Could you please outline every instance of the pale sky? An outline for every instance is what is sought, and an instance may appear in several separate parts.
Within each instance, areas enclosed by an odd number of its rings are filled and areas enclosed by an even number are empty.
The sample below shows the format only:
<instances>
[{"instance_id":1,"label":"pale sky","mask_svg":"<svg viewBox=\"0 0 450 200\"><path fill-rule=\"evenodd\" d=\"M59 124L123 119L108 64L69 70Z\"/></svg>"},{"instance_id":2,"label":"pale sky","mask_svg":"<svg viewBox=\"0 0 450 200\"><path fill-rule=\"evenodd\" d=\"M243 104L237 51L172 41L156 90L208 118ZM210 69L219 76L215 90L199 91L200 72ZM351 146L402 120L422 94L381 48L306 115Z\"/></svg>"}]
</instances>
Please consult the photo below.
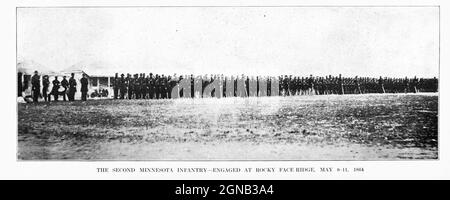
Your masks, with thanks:
<instances>
[{"instance_id":1,"label":"pale sky","mask_svg":"<svg viewBox=\"0 0 450 200\"><path fill-rule=\"evenodd\" d=\"M128 8L18 8L17 13L17 32L18 58L37 62L57 72L73 65L87 65L95 63L123 72L198 74L213 73L228 74L269 75L290 74L303 76L314 75L336 75L340 73L346 76L388 76L401 77L408 76L433 77L439 75L439 9L434 7L250 7L132 7Z\"/></svg>"}]
</instances>

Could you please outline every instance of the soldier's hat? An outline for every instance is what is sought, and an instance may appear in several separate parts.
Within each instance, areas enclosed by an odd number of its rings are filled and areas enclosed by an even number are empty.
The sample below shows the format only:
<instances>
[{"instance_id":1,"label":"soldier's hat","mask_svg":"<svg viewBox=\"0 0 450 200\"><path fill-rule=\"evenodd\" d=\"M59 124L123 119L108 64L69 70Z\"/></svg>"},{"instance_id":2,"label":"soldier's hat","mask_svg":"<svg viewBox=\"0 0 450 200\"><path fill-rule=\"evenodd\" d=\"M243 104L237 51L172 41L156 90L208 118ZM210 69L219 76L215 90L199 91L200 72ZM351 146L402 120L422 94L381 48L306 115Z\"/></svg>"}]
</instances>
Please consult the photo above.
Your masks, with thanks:
<instances>
[{"instance_id":1,"label":"soldier's hat","mask_svg":"<svg viewBox=\"0 0 450 200\"><path fill-rule=\"evenodd\" d=\"M122 72L121 76L123 77L124 75Z\"/></svg>"}]
</instances>

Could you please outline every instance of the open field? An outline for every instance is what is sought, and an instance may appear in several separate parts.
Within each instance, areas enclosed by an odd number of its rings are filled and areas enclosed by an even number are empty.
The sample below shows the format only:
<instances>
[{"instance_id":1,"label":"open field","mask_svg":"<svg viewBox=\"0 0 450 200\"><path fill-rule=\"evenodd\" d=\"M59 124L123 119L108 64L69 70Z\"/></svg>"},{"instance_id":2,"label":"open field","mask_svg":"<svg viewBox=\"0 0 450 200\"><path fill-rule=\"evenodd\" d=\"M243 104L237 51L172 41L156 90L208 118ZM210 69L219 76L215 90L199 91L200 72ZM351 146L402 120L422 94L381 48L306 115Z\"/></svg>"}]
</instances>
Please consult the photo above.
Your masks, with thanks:
<instances>
[{"instance_id":1,"label":"open field","mask_svg":"<svg viewBox=\"0 0 450 200\"><path fill-rule=\"evenodd\" d=\"M18 160L58 160L62 159L77 160L386 160L409 159L438 159L438 94L382 94L370 95L346 95L244 98L155 100L105 100L28 104L18 104Z\"/></svg>"}]
</instances>

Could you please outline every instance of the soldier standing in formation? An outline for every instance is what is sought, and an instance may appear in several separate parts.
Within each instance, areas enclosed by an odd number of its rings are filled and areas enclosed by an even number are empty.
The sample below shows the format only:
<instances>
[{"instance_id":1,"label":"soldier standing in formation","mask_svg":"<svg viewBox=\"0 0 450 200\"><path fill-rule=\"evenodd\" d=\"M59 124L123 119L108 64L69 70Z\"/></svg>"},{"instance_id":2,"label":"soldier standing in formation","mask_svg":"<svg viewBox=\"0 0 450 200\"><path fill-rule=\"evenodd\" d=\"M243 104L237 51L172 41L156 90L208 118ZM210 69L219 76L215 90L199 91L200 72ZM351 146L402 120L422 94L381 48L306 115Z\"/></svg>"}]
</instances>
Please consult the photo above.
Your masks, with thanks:
<instances>
[{"instance_id":1,"label":"soldier standing in formation","mask_svg":"<svg viewBox=\"0 0 450 200\"><path fill-rule=\"evenodd\" d=\"M50 101L50 97L48 93L49 84L50 84L49 78L48 75L45 75L44 74L42 83L43 87L42 91L43 97L45 102Z\"/></svg>"},{"instance_id":2,"label":"soldier standing in formation","mask_svg":"<svg viewBox=\"0 0 450 200\"><path fill-rule=\"evenodd\" d=\"M68 95L69 101L74 101L75 99L76 88L77 84L75 79L74 77L74 73L71 73L71 78L69 80L69 90Z\"/></svg>"},{"instance_id":3,"label":"soldier standing in formation","mask_svg":"<svg viewBox=\"0 0 450 200\"><path fill-rule=\"evenodd\" d=\"M356 88L355 87L355 92L353 93L358 94L362 94L362 93L358 77L357 75L354 80L354 85Z\"/></svg>"},{"instance_id":4,"label":"soldier standing in formation","mask_svg":"<svg viewBox=\"0 0 450 200\"><path fill-rule=\"evenodd\" d=\"M380 75L378 82L380 89L380 93L386 93L384 86L384 81L382 77Z\"/></svg>"},{"instance_id":5,"label":"soldier standing in formation","mask_svg":"<svg viewBox=\"0 0 450 200\"><path fill-rule=\"evenodd\" d=\"M404 93L408 93L409 91L409 80L406 76L403 82L404 89Z\"/></svg>"},{"instance_id":6,"label":"soldier standing in formation","mask_svg":"<svg viewBox=\"0 0 450 200\"><path fill-rule=\"evenodd\" d=\"M116 73L114 78L113 81L113 91L114 99L118 99L119 86L119 82L118 73Z\"/></svg>"},{"instance_id":7,"label":"soldier standing in formation","mask_svg":"<svg viewBox=\"0 0 450 200\"><path fill-rule=\"evenodd\" d=\"M40 76L38 75L38 71L35 71L33 76L32 79L32 88L33 102L38 102L38 100L40 93Z\"/></svg>"},{"instance_id":8,"label":"soldier standing in formation","mask_svg":"<svg viewBox=\"0 0 450 200\"><path fill-rule=\"evenodd\" d=\"M128 99L132 99L132 95L134 90L134 86L133 79L131 76L131 74L127 74L126 82L127 86L127 89Z\"/></svg>"},{"instance_id":9,"label":"soldier standing in formation","mask_svg":"<svg viewBox=\"0 0 450 200\"><path fill-rule=\"evenodd\" d=\"M22 77L23 73L22 72L18 72L18 97L22 97L23 88L23 84Z\"/></svg>"},{"instance_id":10,"label":"soldier standing in formation","mask_svg":"<svg viewBox=\"0 0 450 200\"><path fill-rule=\"evenodd\" d=\"M417 87L418 83L418 80L416 76L415 76L412 81L412 85L413 93L417 93L418 91Z\"/></svg>"},{"instance_id":11,"label":"soldier standing in formation","mask_svg":"<svg viewBox=\"0 0 450 200\"><path fill-rule=\"evenodd\" d=\"M80 80L81 86L81 97L82 101L86 101L87 100L88 84L88 79L86 78L86 74L83 74L83 76Z\"/></svg>"},{"instance_id":12,"label":"soldier standing in formation","mask_svg":"<svg viewBox=\"0 0 450 200\"><path fill-rule=\"evenodd\" d=\"M134 89L135 97L136 99L140 99L141 97L141 84L142 74L135 74L134 81L134 85L135 91Z\"/></svg>"},{"instance_id":13,"label":"soldier standing in formation","mask_svg":"<svg viewBox=\"0 0 450 200\"><path fill-rule=\"evenodd\" d=\"M125 97L126 91L127 93L126 88L126 81L124 77L124 74L121 74L121 78L119 80L118 85L120 93L120 99L124 99Z\"/></svg>"},{"instance_id":14,"label":"soldier standing in formation","mask_svg":"<svg viewBox=\"0 0 450 200\"><path fill-rule=\"evenodd\" d=\"M158 99L160 98L160 87L161 83L159 82L161 82L160 78L158 74L155 74L155 79L154 83L155 87L155 98Z\"/></svg>"},{"instance_id":15,"label":"soldier standing in formation","mask_svg":"<svg viewBox=\"0 0 450 200\"><path fill-rule=\"evenodd\" d=\"M63 95L63 101L64 101L68 100L66 99L66 95L68 91L67 91L69 84L69 83L66 78L66 76L63 76L63 80L61 81L61 85L64 89L64 91L60 93Z\"/></svg>"},{"instance_id":16,"label":"soldier standing in formation","mask_svg":"<svg viewBox=\"0 0 450 200\"><path fill-rule=\"evenodd\" d=\"M58 101L59 95L60 81L59 81L57 76L55 76L55 78L52 82L53 85L51 93L54 97L54 101Z\"/></svg>"},{"instance_id":17,"label":"soldier standing in formation","mask_svg":"<svg viewBox=\"0 0 450 200\"><path fill-rule=\"evenodd\" d=\"M154 98L155 94L155 78L154 78L152 73L150 73L149 82L149 98L152 99Z\"/></svg>"}]
</instances>

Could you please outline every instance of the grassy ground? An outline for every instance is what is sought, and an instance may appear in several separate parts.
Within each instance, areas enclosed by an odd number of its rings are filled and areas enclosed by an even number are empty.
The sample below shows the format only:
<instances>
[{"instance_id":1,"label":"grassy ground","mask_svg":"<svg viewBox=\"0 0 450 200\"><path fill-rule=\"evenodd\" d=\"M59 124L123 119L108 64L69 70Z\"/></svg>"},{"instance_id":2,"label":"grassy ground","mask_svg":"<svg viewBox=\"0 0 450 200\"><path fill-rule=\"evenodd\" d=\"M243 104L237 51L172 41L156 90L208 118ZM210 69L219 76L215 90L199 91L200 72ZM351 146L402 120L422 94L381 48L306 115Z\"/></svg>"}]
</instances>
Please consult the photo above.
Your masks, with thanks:
<instances>
[{"instance_id":1,"label":"grassy ground","mask_svg":"<svg viewBox=\"0 0 450 200\"><path fill-rule=\"evenodd\" d=\"M249 98L155 100L105 100L28 104L18 104L18 159L25 160L58 159L129 160L207 160L211 159L266 160L383 160L406 159L438 159L438 98L437 94L389 95L366 95L273 97Z\"/></svg>"}]
</instances>

